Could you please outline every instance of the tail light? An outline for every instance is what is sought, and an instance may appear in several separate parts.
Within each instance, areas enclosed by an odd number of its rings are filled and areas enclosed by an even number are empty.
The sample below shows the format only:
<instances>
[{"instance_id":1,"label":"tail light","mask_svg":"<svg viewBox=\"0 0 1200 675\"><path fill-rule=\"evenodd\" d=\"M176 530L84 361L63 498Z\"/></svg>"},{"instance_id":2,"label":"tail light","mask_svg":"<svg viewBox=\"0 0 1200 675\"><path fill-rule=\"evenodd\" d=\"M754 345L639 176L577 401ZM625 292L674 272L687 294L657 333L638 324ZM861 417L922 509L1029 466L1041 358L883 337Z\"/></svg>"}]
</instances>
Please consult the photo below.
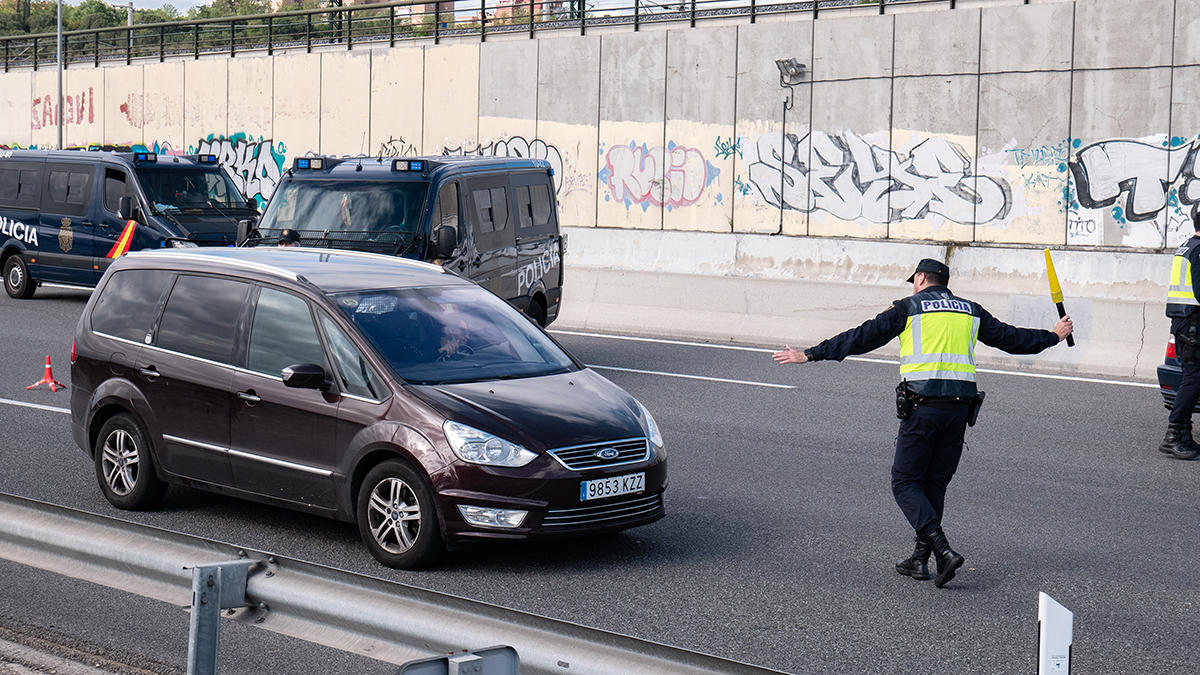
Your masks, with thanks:
<instances>
[{"instance_id":1,"label":"tail light","mask_svg":"<svg viewBox=\"0 0 1200 675\"><path fill-rule=\"evenodd\" d=\"M70 363L74 364L77 360L77 354L76 341L73 339L70 357ZM1173 345L1172 350L1173 352Z\"/></svg>"}]
</instances>

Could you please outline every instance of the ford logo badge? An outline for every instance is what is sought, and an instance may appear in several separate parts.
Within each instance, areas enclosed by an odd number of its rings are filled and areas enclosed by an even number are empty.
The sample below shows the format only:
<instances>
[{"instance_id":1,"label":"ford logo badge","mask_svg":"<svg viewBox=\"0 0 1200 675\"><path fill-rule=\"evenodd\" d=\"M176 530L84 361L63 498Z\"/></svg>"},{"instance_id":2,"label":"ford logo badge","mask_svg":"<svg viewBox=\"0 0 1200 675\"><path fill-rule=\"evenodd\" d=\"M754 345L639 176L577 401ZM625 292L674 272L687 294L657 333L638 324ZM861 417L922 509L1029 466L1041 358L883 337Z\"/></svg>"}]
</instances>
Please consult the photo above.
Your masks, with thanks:
<instances>
[{"instance_id":1,"label":"ford logo badge","mask_svg":"<svg viewBox=\"0 0 1200 675\"><path fill-rule=\"evenodd\" d=\"M598 459L609 460L616 459L619 455L619 451L614 448L604 448L597 451L595 455Z\"/></svg>"}]
</instances>

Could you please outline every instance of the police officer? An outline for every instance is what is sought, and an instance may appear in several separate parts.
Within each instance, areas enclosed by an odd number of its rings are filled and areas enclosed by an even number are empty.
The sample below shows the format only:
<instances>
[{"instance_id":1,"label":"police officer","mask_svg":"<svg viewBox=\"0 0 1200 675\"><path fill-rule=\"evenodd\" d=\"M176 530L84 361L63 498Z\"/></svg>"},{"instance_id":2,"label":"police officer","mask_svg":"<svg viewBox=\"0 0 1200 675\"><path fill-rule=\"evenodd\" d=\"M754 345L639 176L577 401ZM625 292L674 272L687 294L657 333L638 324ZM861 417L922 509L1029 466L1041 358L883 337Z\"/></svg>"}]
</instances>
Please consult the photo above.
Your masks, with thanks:
<instances>
[{"instance_id":1,"label":"police officer","mask_svg":"<svg viewBox=\"0 0 1200 675\"><path fill-rule=\"evenodd\" d=\"M1166 309L1166 315L1172 319L1171 331L1175 338L1177 356L1183 373L1169 418L1168 430L1159 450L1181 459L1195 459L1200 453L1200 449L1192 435L1192 413L1200 396L1200 310L1200 284L1196 284L1197 263L1200 258L1200 211L1192 216L1196 233L1180 246L1173 257Z\"/></svg>"},{"instance_id":2,"label":"police officer","mask_svg":"<svg viewBox=\"0 0 1200 675\"><path fill-rule=\"evenodd\" d=\"M916 547L910 557L895 564L897 572L917 580L929 580L928 561L931 551L937 556L936 586L940 588L952 579L965 559L951 548L941 527L946 489L959 464L966 425L972 423L982 399L976 388L975 346L977 340L1013 354L1037 354L1064 339L1074 330L1069 316L1060 320L1052 331L1013 327L996 319L977 303L956 297L947 289L950 269L940 261L923 258L907 281L913 284L913 296L893 303L892 307L859 326L799 352L789 346L773 355L774 361L783 364L844 358L872 351L899 337L901 358L898 415L903 414L892 469L893 496L915 532Z\"/></svg>"}]
</instances>

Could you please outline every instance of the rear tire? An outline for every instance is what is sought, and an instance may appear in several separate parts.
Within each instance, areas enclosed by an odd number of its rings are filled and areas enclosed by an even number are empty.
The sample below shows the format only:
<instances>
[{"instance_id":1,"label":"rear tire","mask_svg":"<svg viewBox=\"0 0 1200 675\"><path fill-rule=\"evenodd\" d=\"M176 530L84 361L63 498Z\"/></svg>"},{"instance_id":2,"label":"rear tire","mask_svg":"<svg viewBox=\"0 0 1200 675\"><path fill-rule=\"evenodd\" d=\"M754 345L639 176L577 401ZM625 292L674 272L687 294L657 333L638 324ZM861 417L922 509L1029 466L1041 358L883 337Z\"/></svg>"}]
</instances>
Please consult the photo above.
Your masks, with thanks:
<instances>
[{"instance_id":1,"label":"rear tire","mask_svg":"<svg viewBox=\"0 0 1200 675\"><path fill-rule=\"evenodd\" d=\"M129 414L119 414L106 421L98 435L94 452L95 473L102 492L107 500L119 509L138 510L150 508L160 502L168 487L156 475L147 435L139 423Z\"/></svg>"},{"instance_id":2,"label":"rear tire","mask_svg":"<svg viewBox=\"0 0 1200 675\"><path fill-rule=\"evenodd\" d=\"M369 472L360 486L356 507L356 518L361 538L373 557L385 566L400 569L416 569L427 566L437 561L445 551L440 530L434 497L425 479L407 463L400 460L388 460L378 465Z\"/></svg>"},{"instance_id":3,"label":"rear tire","mask_svg":"<svg viewBox=\"0 0 1200 675\"><path fill-rule=\"evenodd\" d=\"M5 289L9 296L15 299L27 299L33 296L37 284L30 277L28 267L21 254L17 253L12 255L5 261L3 271Z\"/></svg>"},{"instance_id":4,"label":"rear tire","mask_svg":"<svg viewBox=\"0 0 1200 675\"><path fill-rule=\"evenodd\" d=\"M539 298L535 298L531 300L526 313L540 326L545 328L547 324L547 310L544 302Z\"/></svg>"}]
</instances>

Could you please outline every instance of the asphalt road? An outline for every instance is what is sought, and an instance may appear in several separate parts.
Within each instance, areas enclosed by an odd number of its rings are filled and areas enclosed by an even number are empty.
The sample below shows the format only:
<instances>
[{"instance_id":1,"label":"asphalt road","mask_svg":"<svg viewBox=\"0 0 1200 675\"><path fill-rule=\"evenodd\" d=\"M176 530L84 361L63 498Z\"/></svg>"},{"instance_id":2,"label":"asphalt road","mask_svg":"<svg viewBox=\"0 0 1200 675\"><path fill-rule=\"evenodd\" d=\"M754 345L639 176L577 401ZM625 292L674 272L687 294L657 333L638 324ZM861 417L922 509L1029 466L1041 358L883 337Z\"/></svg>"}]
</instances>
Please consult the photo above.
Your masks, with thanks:
<instances>
[{"instance_id":1,"label":"asphalt road","mask_svg":"<svg viewBox=\"0 0 1200 675\"><path fill-rule=\"evenodd\" d=\"M543 544L481 546L456 553L438 569L406 573L377 566L347 524L176 488L159 511L120 513L102 500L88 460L72 443L66 414L0 403L0 491L155 525L792 672L1029 672L1035 668L1037 593L1044 590L1075 612L1074 673L1200 672L1200 653L1194 635L1198 583L1193 573L1200 530L1196 515L1200 462L1175 461L1155 451L1167 418L1155 389L989 373L980 377L989 397L947 498L946 532L968 563L945 590L896 575L892 563L911 552L911 534L890 495L889 472L896 429L892 399L896 366L862 361L777 367L766 353L560 334L558 339L586 363L627 370L600 370L652 409L667 441L671 467L666 519L613 537ZM110 649L153 670L182 665L187 648L184 611L5 563L0 591L0 625L78 637L93 649ZM41 377L45 355L52 355L58 379L68 383L71 334L87 293L45 287L29 302L0 297L0 398L67 408L68 393L23 389ZM386 671L368 661L253 630L223 632L222 673ZM654 371L745 381L736 383L627 372Z\"/></svg>"}]
</instances>

